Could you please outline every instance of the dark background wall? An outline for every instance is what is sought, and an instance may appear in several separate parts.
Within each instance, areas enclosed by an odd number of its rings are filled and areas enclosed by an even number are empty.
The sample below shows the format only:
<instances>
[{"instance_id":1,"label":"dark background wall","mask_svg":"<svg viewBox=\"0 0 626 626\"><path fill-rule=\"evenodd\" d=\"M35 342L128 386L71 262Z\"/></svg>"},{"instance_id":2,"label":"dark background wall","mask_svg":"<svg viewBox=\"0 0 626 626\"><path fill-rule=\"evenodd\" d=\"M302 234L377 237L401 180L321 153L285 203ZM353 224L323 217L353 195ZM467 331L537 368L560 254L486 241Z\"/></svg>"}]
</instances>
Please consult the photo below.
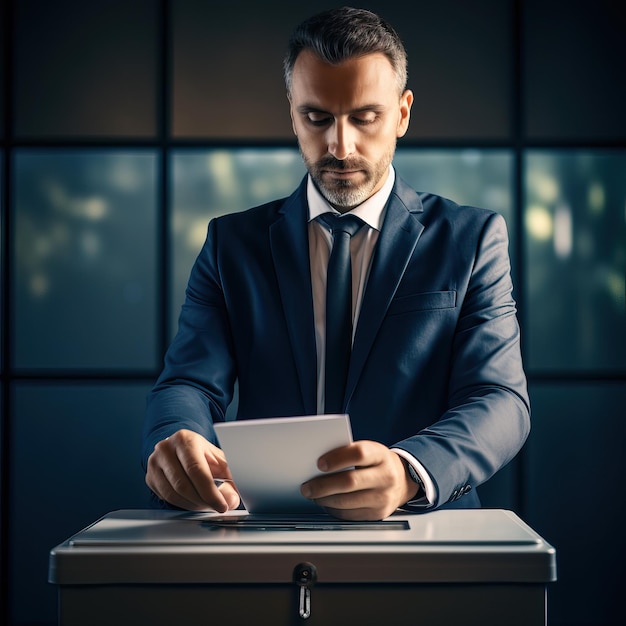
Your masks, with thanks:
<instances>
[{"instance_id":1,"label":"dark background wall","mask_svg":"<svg viewBox=\"0 0 626 626\"><path fill-rule=\"evenodd\" d=\"M280 70L285 44L293 25L312 13L344 2L285 3L275 1L123 0L5 0L0 5L0 398L1 560L0 621L15 625L55 623L55 589L46 583L48 550L111 509L145 507L147 500L138 458L145 395L156 377L176 320L181 288L209 217L217 211L242 209L264 193L287 193L300 175ZM624 548L622 478L625 472L626 338L626 23L621 2L606 0L443 0L385 1L359 4L383 14L398 29L409 51L410 86L415 94L411 128L399 148L422 188L438 192L441 179L465 203L478 197L505 213L510 230L513 268L533 410L533 431L521 455L480 491L486 506L513 509L558 549L559 581L549 588L549 623L553 626L616 624ZM472 176L477 161L490 176ZM271 160L279 165L270 172L263 168Z\"/></svg>"}]
</instances>

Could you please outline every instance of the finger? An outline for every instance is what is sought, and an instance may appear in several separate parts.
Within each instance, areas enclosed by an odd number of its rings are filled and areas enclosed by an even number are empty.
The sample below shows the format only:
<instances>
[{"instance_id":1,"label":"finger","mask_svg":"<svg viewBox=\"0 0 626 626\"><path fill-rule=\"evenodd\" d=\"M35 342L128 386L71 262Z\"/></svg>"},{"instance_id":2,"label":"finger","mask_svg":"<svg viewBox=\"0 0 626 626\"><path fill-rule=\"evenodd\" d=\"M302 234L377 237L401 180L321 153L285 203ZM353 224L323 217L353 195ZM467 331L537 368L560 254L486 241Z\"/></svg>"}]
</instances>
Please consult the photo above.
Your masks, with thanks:
<instances>
[{"instance_id":1,"label":"finger","mask_svg":"<svg viewBox=\"0 0 626 626\"><path fill-rule=\"evenodd\" d=\"M354 469L344 470L318 476L304 483L301 488L302 494L311 499L317 499L337 494L347 494L383 490L390 485L390 474L384 464L360 467Z\"/></svg>"},{"instance_id":2,"label":"finger","mask_svg":"<svg viewBox=\"0 0 626 626\"><path fill-rule=\"evenodd\" d=\"M168 456L174 457L174 465L179 466L176 457L165 449L165 446L159 446L148 459L148 463L146 475L146 483L157 496L163 500L180 508L189 509L196 509L199 503L197 498L193 494L191 498L184 495L184 489L179 493L172 483L172 475L177 472L171 468L172 462L167 460ZM182 469L179 467L178 472L182 475Z\"/></svg>"},{"instance_id":3,"label":"finger","mask_svg":"<svg viewBox=\"0 0 626 626\"><path fill-rule=\"evenodd\" d=\"M381 462L376 465L369 465L335 473L322 475L304 483L301 488L302 494L337 516L337 510L352 511L339 517L355 519L381 519L393 513L405 499L403 488L405 480L403 468L398 473L398 459L396 454L385 448L386 454L381 455ZM379 448L373 447L375 454L368 457L367 462L378 459ZM357 452L356 456L350 456L355 461L361 453Z\"/></svg>"},{"instance_id":4,"label":"finger","mask_svg":"<svg viewBox=\"0 0 626 626\"><path fill-rule=\"evenodd\" d=\"M183 475L177 473L175 477L176 481L173 485L178 493L189 499L205 504L219 512L224 512L228 510L228 505L220 490L214 481L214 476L211 470L211 465L215 466L218 474L229 474L225 460L218 448L211 449L211 445L205 440L193 437L186 446L177 446L175 450Z\"/></svg>"},{"instance_id":5,"label":"finger","mask_svg":"<svg viewBox=\"0 0 626 626\"><path fill-rule=\"evenodd\" d=\"M386 504L389 491L384 483L379 478L376 471L369 468L365 470L355 470L342 472L313 479L302 485L301 491L304 496L323 506L329 506L339 508L356 508L372 506L378 507Z\"/></svg>"},{"instance_id":6,"label":"finger","mask_svg":"<svg viewBox=\"0 0 626 626\"><path fill-rule=\"evenodd\" d=\"M227 509L227 504L215 484L206 458L207 454L212 459L215 466L224 466L225 458L222 452L199 435L190 431L181 430L156 445L154 451L148 460L147 483L155 486L158 491L157 495L168 502L177 506L194 510L204 510L211 508L224 513Z\"/></svg>"},{"instance_id":7,"label":"finger","mask_svg":"<svg viewBox=\"0 0 626 626\"><path fill-rule=\"evenodd\" d=\"M212 508L212 504L204 499L198 492L179 459L176 449L172 449L172 444L164 443L158 447L148 461L149 473L147 474L148 482L159 497L173 505L190 510L200 510Z\"/></svg>"},{"instance_id":8,"label":"finger","mask_svg":"<svg viewBox=\"0 0 626 626\"><path fill-rule=\"evenodd\" d=\"M321 456L318 460L318 467L321 471L328 472L335 472L354 467L373 465L380 463L384 457L384 453L389 449L384 446L376 442L362 440L353 443L347 446L337 448Z\"/></svg>"},{"instance_id":9,"label":"finger","mask_svg":"<svg viewBox=\"0 0 626 626\"><path fill-rule=\"evenodd\" d=\"M230 510L235 509L239 507L241 501L240 496L236 488L236 485L232 482L228 481L223 483L219 487L219 489Z\"/></svg>"},{"instance_id":10,"label":"finger","mask_svg":"<svg viewBox=\"0 0 626 626\"><path fill-rule=\"evenodd\" d=\"M208 446L204 453L212 475L214 479L232 481L233 479L224 452L219 448L207 442Z\"/></svg>"},{"instance_id":11,"label":"finger","mask_svg":"<svg viewBox=\"0 0 626 626\"><path fill-rule=\"evenodd\" d=\"M372 489L347 493L339 493L316 499L315 503L322 507L331 515L345 519L354 519L369 520L382 519L393 513L397 508L396 502L388 491Z\"/></svg>"},{"instance_id":12,"label":"finger","mask_svg":"<svg viewBox=\"0 0 626 626\"><path fill-rule=\"evenodd\" d=\"M371 489L346 493L336 493L313 499L318 505L326 508L341 509L354 509L393 510L397 507L391 493L385 490Z\"/></svg>"},{"instance_id":13,"label":"finger","mask_svg":"<svg viewBox=\"0 0 626 626\"><path fill-rule=\"evenodd\" d=\"M359 475L359 470L350 470L340 471L335 473L322 475L314 478L304 483L301 487L301 492L305 497L316 500L336 494L349 493L355 492L363 489L363 483Z\"/></svg>"},{"instance_id":14,"label":"finger","mask_svg":"<svg viewBox=\"0 0 626 626\"><path fill-rule=\"evenodd\" d=\"M161 499L179 508L187 510L197 510L206 507L206 504L190 500L179 493L173 488L170 482L160 467L149 473L146 474L146 483L151 490Z\"/></svg>"}]
</instances>

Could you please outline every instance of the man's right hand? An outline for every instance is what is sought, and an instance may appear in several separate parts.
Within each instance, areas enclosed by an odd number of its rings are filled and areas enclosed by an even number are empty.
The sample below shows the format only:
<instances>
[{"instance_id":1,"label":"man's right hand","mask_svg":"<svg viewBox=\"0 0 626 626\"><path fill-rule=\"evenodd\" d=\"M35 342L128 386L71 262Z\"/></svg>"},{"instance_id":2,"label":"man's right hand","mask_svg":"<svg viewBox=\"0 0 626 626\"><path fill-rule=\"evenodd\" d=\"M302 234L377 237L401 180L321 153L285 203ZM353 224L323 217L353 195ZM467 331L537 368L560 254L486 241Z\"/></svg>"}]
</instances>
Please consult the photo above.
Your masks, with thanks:
<instances>
[{"instance_id":1,"label":"man's right hand","mask_svg":"<svg viewBox=\"0 0 626 626\"><path fill-rule=\"evenodd\" d=\"M188 430L180 430L167 438L159 442L148 459L146 478L146 484L161 499L182 509L197 511L211 509L222 513L239 506L240 498L235 488L225 456L221 449L207 441L203 436ZM214 483L214 479L227 481L218 486Z\"/></svg>"}]
</instances>

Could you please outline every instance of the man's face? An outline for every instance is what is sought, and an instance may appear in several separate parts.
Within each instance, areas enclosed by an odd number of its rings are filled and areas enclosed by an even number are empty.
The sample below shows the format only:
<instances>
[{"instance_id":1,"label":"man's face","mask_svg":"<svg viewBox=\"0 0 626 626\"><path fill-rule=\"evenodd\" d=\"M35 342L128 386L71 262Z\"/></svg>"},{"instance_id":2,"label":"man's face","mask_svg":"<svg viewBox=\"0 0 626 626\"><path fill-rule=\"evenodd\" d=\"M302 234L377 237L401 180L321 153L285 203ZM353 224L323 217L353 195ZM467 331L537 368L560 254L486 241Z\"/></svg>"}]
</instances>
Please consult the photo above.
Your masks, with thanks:
<instances>
[{"instance_id":1,"label":"man's face","mask_svg":"<svg viewBox=\"0 0 626 626\"><path fill-rule=\"evenodd\" d=\"M383 186L395 149L397 139L405 134L408 126L413 95L408 89L399 98L395 73L387 57L379 52L348 60L336 65L329 65L306 49L298 57L294 66L290 99L292 123L306 167L323 196L342 213L366 200Z\"/></svg>"}]
</instances>

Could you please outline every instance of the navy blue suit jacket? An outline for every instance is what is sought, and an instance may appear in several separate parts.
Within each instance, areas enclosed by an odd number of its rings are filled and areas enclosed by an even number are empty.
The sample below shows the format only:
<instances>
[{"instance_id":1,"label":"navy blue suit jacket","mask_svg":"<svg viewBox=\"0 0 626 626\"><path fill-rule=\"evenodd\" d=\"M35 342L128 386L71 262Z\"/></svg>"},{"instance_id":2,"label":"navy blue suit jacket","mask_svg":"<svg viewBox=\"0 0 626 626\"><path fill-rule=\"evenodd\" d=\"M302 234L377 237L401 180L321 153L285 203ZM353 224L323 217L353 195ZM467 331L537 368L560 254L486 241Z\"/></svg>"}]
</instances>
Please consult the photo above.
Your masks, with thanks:
<instances>
[{"instance_id":1,"label":"navy blue suit jacket","mask_svg":"<svg viewBox=\"0 0 626 626\"><path fill-rule=\"evenodd\" d=\"M506 226L502 217L491 211L461 206L432 194L418 194L397 177L387 208L372 263L356 331L344 403L350 416L355 439L370 439L405 449L417 458L430 473L439 494L434 506L480 506L475 489L515 456L529 433L529 407L510 272ZM308 245L306 179L290 197L210 221L206 241L192 270L176 336L166 356L165 367L149 397L144 433L143 465L157 442L181 428L189 428L216 443L212 422L223 420L237 379L239 388L238 419L316 414L316 352Z\"/></svg>"}]
</instances>

